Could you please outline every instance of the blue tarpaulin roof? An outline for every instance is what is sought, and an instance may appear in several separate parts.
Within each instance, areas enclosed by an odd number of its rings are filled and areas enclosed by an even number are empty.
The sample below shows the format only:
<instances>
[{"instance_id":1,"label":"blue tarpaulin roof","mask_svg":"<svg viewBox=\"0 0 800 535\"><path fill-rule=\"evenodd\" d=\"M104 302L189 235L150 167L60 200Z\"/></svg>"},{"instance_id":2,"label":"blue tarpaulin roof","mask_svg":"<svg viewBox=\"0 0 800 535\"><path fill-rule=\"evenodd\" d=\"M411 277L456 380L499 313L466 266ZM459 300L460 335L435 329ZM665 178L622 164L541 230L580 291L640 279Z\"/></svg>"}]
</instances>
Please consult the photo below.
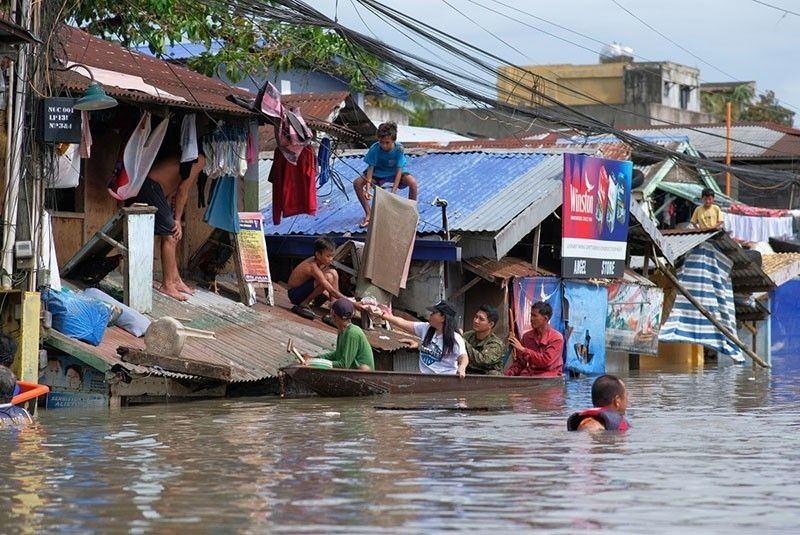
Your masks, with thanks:
<instances>
[{"instance_id":1,"label":"blue tarpaulin roof","mask_svg":"<svg viewBox=\"0 0 800 535\"><path fill-rule=\"evenodd\" d=\"M417 178L419 185L419 233L428 234L442 231L441 208L431 205L437 196L448 201L447 212L450 230L458 232L485 232L495 234L521 215L527 219L523 223L526 233L560 205L563 170L563 155L559 153L507 152L480 151L476 152L431 152L420 155L408 155L407 170ZM341 191L329 184L318 190L318 211L316 216L302 215L283 219L279 225L272 225L271 204L265 208L265 234L270 235L319 235L352 233L357 235L366 231L357 225L363 217L363 212L352 187L352 182L365 168L362 155L338 158L332 167L345 184L349 200ZM407 190L400 190L400 195L407 195Z\"/></svg>"}]
</instances>

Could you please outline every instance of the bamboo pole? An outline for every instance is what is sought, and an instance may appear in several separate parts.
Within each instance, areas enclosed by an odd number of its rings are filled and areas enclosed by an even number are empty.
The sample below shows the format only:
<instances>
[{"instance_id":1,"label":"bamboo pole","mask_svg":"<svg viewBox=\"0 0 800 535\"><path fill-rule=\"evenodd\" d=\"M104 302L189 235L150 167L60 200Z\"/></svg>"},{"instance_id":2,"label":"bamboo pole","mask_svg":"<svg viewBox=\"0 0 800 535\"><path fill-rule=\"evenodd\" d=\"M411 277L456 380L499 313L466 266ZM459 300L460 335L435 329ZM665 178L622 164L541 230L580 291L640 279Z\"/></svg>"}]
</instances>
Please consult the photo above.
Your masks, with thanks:
<instances>
[{"instance_id":1,"label":"bamboo pole","mask_svg":"<svg viewBox=\"0 0 800 535\"><path fill-rule=\"evenodd\" d=\"M768 364L742 342L738 338L734 333L732 333L723 325L704 307L691 294L666 267L659 266L659 268L681 294L689 300L697 309L702 314L728 339L738 347L753 360L753 362L764 368L769 368Z\"/></svg>"}]
</instances>

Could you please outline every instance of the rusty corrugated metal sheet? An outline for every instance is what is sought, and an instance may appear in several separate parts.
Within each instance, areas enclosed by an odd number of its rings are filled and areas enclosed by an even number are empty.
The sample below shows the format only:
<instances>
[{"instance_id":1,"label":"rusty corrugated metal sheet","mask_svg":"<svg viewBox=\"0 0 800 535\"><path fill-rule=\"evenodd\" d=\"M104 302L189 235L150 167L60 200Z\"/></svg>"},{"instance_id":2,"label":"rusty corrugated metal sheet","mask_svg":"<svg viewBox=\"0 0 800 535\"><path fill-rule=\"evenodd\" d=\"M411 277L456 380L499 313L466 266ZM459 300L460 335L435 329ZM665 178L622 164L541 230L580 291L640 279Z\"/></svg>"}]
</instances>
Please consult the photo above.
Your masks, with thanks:
<instances>
[{"instance_id":1,"label":"rusty corrugated metal sheet","mask_svg":"<svg viewBox=\"0 0 800 535\"><path fill-rule=\"evenodd\" d=\"M154 291L154 308L151 318L170 316L178 319L187 327L214 331L217 340L188 338L180 356L184 359L231 367L231 382L249 382L276 376L278 368L293 363L295 359L286 352L287 339L292 338L296 347L302 352L319 353L333 348L336 340L336 331L318 320L312 321L306 320L290 312L288 299L283 288L275 286L276 306L257 305L251 308L231 299L199 288L187 302L182 303ZM152 368L132 365L122 362L116 352L120 345L144 350L144 339L137 338L118 327L113 327L106 330L102 343L97 347L54 333L64 343L70 342L78 350L88 352L98 357L110 367L118 364L135 373L144 375L156 372ZM365 332L373 348L385 351L394 351L406 347L400 340L409 336L380 329ZM192 377L181 374L168 374L177 377Z\"/></svg>"},{"instance_id":2,"label":"rusty corrugated metal sheet","mask_svg":"<svg viewBox=\"0 0 800 535\"><path fill-rule=\"evenodd\" d=\"M126 101L158 104L174 107L221 112L234 115L251 115L251 113L225 99L229 94L236 94L244 98L254 98L250 92L230 86L219 80L210 78L181 66L175 65L125 48L115 43L92 36L82 30L64 25L59 32L66 56L61 59L93 67L140 77L149 84L168 93L185 98L185 103L107 84L102 85L107 94ZM71 91L84 92L90 79L82 75L83 71L55 72L58 81Z\"/></svg>"},{"instance_id":3,"label":"rusty corrugated metal sheet","mask_svg":"<svg viewBox=\"0 0 800 535\"><path fill-rule=\"evenodd\" d=\"M487 257L474 257L463 260L464 267L469 270L488 280L493 280L506 281L515 277L554 276L554 274L540 268L536 271L531 263L520 259L506 256L499 260L495 260Z\"/></svg>"}]
</instances>

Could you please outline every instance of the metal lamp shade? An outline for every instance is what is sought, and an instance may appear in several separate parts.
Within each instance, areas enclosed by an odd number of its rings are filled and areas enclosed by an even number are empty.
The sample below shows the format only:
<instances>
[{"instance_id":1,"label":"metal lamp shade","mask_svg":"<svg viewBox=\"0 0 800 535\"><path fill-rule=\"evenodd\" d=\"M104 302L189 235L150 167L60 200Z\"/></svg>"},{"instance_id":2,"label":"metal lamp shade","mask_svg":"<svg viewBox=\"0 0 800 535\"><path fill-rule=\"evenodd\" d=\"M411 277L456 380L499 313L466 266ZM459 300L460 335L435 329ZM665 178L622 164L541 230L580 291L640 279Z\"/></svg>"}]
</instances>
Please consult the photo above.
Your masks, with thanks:
<instances>
[{"instance_id":1,"label":"metal lamp shade","mask_svg":"<svg viewBox=\"0 0 800 535\"><path fill-rule=\"evenodd\" d=\"M80 98L74 106L74 109L83 111L87 111L107 109L118 105L118 102L112 97L108 96L98 83L91 83L85 92L84 96Z\"/></svg>"}]
</instances>

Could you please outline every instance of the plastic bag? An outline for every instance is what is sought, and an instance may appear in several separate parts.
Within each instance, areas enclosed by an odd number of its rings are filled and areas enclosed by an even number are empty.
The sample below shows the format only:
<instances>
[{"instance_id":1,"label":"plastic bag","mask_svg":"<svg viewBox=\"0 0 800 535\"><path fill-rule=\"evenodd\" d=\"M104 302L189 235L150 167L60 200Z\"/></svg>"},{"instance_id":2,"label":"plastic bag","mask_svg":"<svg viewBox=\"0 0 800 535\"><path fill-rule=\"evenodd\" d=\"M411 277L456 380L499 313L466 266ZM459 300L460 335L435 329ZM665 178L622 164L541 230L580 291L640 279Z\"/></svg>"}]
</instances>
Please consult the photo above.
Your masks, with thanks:
<instances>
[{"instance_id":1,"label":"plastic bag","mask_svg":"<svg viewBox=\"0 0 800 535\"><path fill-rule=\"evenodd\" d=\"M65 288L58 292L49 289L42 293L42 298L45 302L47 310L52 313L52 327L58 331L68 336L97 346L102 341L108 321L112 311L109 306L101 302L78 295Z\"/></svg>"}]
</instances>

